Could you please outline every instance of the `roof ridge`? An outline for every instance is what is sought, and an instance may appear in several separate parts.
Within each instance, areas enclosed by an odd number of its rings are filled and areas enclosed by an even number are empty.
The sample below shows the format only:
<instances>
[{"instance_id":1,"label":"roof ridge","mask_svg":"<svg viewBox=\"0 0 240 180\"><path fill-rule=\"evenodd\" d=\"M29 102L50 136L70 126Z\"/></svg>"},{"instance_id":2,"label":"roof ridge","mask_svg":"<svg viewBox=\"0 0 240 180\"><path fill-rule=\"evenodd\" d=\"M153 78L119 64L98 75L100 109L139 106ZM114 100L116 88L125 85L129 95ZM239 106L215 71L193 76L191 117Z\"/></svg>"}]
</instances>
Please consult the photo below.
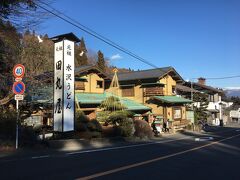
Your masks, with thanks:
<instances>
[{"instance_id":1,"label":"roof ridge","mask_svg":"<svg viewBox=\"0 0 240 180\"><path fill-rule=\"evenodd\" d=\"M154 68L150 69L146 69L137 71L123 72L119 72L118 74L125 74L139 72L148 71L160 69L169 68L170 69L174 67L171 66L165 66L167 67Z\"/></svg>"},{"instance_id":2,"label":"roof ridge","mask_svg":"<svg viewBox=\"0 0 240 180\"><path fill-rule=\"evenodd\" d=\"M219 87L215 87L208 85L202 84L197 82L193 82L196 84L207 88L211 88L216 90L217 91L222 91Z\"/></svg>"}]
</instances>

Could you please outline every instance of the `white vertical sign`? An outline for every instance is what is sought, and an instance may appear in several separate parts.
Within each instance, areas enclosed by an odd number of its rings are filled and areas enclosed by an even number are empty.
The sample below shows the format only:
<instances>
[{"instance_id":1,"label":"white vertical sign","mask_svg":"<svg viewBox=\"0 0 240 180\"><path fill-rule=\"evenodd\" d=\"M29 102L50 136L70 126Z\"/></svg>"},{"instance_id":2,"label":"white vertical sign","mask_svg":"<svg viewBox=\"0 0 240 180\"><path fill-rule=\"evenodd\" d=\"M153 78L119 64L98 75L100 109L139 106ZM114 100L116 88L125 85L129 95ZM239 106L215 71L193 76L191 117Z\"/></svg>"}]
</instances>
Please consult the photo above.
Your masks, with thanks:
<instances>
[{"instance_id":1,"label":"white vertical sign","mask_svg":"<svg viewBox=\"0 0 240 180\"><path fill-rule=\"evenodd\" d=\"M55 43L54 48L54 131L57 131L62 132L63 130L63 89L63 41Z\"/></svg>"},{"instance_id":2,"label":"white vertical sign","mask_svg":"<svg viewBox=\"0 0 240 180\"><path fill-rule=\"evenodd\" d=\"M69 131L74 130L74 110L75 112L74 105L75 107L74 100L74 96L75 98L74 91L74 80L75 82L74 75L74 41L64 40L64 113L63 111L64 118L63 127L63 131Z\"/></svg>"},{"instance_id":3,"label":"white vertical sign","mask_svg":"<svg viewBox=\"0 0 240 180\"><path fill-rule=\"evenodd\" d=\"M74 97L75 97L74 90L74 80L75 82L74 75L74 41L64 40L59 42L55 43L54 70L54 126L54 131L65 132L74 130L74 114L75 110Z\"/></svg>"}]
</instances>

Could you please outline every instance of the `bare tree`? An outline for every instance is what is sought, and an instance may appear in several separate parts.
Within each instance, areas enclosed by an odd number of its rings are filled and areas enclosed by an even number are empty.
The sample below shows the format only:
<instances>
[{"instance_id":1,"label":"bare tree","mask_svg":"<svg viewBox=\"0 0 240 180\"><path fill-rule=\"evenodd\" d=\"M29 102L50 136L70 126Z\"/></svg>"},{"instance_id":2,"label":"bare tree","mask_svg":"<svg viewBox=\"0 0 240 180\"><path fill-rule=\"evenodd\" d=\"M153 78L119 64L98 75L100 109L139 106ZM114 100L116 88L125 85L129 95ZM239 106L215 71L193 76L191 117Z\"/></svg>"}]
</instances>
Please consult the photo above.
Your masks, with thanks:
<instances>
[{"instance_id":1,"label":"bare tree","mask_svg":"<svg viewBox=\"0 0 240 180\"><path fill-rule=\"evenodd\" d=\"M4 22L10 21L15 27L19 30L29 29L40 24L42 20L50 16L49 15L48 13L38 8L37 7L37 3L42 2L39 0L1 0L0 3L0 20Z\"/></svg>"}]
</instances>

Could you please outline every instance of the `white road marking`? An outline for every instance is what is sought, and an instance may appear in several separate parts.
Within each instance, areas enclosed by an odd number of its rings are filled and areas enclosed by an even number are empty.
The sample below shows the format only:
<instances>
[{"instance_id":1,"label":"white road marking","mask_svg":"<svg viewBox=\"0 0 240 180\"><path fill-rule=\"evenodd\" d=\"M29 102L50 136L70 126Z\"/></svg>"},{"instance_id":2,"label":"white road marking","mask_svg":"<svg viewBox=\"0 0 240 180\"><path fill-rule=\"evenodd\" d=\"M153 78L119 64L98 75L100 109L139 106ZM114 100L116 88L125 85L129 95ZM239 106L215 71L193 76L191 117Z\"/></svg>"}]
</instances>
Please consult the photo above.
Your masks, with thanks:
<instances>
[{"instance_id":1,"label":"white road marking","mask_svg":"<svg viewBox=\"0 0 240 180\"><path fill-rule=\"evenodd\" d=\"M201 137L199 138L195 138L195 141L207 141L215 139L212 137Z\"/></svg>"},{"instance_id":2,"label":"white road marking","mask_svg":"<svg viewBox=\"0 0 240 180\"><path fill-rule=\"evenodd\" d=\"M176 156L191 152L197 151L197 150L205 148L219 143L236 137L240 136L240 134L239 134L226 138L225 138L221 140L212 142L204 145L189 149L175 153L163 156L158 157L153 159L148 160L133 164L131 164L114 169L102 172L101 172L87 176L75 179L78 180L86 180L100 177L104 176L118 172L141 166L155 162L166 159Z\"/></svg>"},{"instance_id":3,"label":"white road marking","mask_svg":"<svg viewBox=\"0 0 240 180\"><path fill-rule=\"evenodd\" d=\"M177 141L187 139L191 139L191 137L183 137L185 138L181 138L174 140L168 140L164 141L154 142L139 144L132 145L120 146L114 147L104 148L89 150L81 151L66 153L66 155L70 155L81 154L88 153L97 152L106 151L119 149L123 149L135 147L146 146L156 144L160 144L164 143Z\"/></svg>"},{"instance_id":4,"label":"white road marking","mask_svg":"<svg viewBox=\"0 0 240 180\"><path fill-rule=\"evenodd\" d=\"M42 156L36 156L30 158L32 159L37 159L50 157L50 155L44 155Z\"/></svg>"},{"instance_id":5,"label":"white road marking","mask_svg":"<svg viewBox=\"0 0 240 180\"><path fill-rule=\"evenodd\" d=\"M239 129L235 131L238 131L236 132L240 131L240 129Z\"/></svg>"}]
</instances>

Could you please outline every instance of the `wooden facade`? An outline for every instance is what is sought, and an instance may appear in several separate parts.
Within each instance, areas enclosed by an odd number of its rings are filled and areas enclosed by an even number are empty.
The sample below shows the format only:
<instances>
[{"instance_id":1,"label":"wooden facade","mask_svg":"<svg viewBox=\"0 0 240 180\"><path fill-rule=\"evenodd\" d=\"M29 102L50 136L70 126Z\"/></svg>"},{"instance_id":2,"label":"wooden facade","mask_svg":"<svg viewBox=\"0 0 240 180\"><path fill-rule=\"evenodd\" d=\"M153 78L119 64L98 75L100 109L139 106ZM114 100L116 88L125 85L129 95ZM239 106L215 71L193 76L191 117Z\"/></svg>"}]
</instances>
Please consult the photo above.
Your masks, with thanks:
<instances>
[{"instance_id":1,"label":"wooden facade","mask_svg":"<svg viewBox=\"0 0 240 180\"><path fill-rule=\"evenodd\" d=\"M174 70L166 73L162 76L157 78L153 77L148 79L141 79L136 77L136 80L132 79L128 81L121 81L120 77L119 80L120 84L125 84L120 90L122 96L140 103L142 103L152 109L152 114L156 116L161 116L165 120L170 120L174 126L179 126L184 124L186 126L189 121L186 120L186 108L184 103L164 103L156 100L152 100L151 97L156 96L176 96L176 86L179 82L179 78L181 81L182 79ZM126 87L126 84L131 84L131 87Z\"/></svg>"}]
</instances>

